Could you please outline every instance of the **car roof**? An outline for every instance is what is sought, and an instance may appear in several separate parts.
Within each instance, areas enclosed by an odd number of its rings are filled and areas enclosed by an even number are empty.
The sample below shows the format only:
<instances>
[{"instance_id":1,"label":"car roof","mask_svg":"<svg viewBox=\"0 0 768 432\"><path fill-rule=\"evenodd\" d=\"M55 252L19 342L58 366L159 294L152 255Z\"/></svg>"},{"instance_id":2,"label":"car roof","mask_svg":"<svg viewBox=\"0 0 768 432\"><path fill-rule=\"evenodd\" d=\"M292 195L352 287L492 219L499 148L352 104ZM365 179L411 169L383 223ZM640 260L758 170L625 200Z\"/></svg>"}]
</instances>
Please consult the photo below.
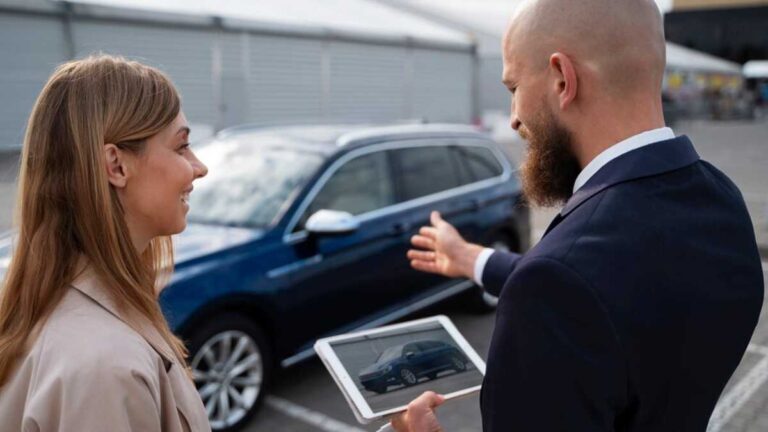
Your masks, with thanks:
<instances>
[{"instance_id":1,"label":"car roof","mask_svg":"<svg viewBox=\"0 0 768 432\"><path fill-rule=\"evenodd\" d=\"M300 125L273 126L247 125L226 129L217 134L216 139L257 140L268 136L285 138L299 146L310 146L323 153L330 154L346 149L354 148L383 141L435 137L459 137L488 138L477 128L469 125L453 124L404 124L386 125L354 124Z\"/></svg>"}]
</instances>

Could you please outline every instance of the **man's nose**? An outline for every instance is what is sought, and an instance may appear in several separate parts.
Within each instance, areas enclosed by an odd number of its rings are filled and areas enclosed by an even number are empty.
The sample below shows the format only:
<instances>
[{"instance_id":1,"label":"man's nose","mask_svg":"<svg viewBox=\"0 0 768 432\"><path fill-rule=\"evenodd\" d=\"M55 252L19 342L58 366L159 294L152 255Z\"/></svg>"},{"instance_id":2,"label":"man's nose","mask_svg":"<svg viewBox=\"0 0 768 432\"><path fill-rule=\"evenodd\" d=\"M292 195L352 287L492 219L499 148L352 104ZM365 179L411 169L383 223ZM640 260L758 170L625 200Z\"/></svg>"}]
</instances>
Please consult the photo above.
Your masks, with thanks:
<instances>
[{"instance_id":1,"label":"man's nose","mask_svg":"<svg viewBox=\"0 0 768 432\"><path fill-rule=\"evenodd\" d=\"M521 124L517 116L513 113L511 116L510 121L510 125L512 129L516 131L520 128Z\"/></svg>"}]
</instances>

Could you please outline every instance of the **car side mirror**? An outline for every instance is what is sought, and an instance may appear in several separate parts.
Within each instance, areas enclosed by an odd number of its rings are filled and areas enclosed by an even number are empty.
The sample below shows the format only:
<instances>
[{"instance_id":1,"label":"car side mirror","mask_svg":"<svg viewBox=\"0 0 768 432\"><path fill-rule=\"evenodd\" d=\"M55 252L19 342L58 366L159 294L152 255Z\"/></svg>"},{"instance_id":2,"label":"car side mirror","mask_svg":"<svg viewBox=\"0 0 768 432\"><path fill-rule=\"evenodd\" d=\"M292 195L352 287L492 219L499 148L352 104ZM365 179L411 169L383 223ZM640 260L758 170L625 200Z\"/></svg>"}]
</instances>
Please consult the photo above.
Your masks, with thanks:
<instances>
[{"instance_id":1,"label":"car side mirror","mask_svg":"<svg viewBox=\"0 0 768 432\"><path fill-rule=\"evenodd\" d=\"M414 357L415 355L415 353L413 352L407 352L405 355L406 359L410 359Z\"/></svg>"},{"instance_id":2,"label":"car side mirror","mask_svg":"<svg viewBox=\"0 0 768 432\"><path fill-rule=\"evenodd\" d=\"M354 232L359 228L359 223L353 215L347 212L332 210L320 210L310 216L305 225L308 232L316 234L342 234Z\"/></svg>"}]
</instances>

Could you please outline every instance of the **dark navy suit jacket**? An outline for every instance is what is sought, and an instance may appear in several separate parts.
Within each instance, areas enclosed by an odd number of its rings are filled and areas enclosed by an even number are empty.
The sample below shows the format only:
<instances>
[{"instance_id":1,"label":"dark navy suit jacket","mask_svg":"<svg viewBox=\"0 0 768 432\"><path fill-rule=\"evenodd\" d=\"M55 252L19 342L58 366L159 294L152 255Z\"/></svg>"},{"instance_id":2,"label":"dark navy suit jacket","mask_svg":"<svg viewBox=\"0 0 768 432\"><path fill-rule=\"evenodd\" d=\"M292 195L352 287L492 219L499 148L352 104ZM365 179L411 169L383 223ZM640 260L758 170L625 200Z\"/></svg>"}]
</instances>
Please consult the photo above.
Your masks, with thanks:
<instances>
[{"instance_id":1,"label":"dark navy suit jacket","mask_svg":"<svg viewBox=\"0 0 768 432\"><path fill-rule=\"evenodd\" d=\"M483 274L485 288L501 294L481 397L483 425L485 432L554 431L667 431L671 432L704 431L719 396L743 355L760 315L764 291L761 264L750 218L739 190L725 175L699 157L687 137L680 137L633 150L608 163L572 196L539 243L524 256L497 252L490 257Z\"/></svg>"}]
</instances>

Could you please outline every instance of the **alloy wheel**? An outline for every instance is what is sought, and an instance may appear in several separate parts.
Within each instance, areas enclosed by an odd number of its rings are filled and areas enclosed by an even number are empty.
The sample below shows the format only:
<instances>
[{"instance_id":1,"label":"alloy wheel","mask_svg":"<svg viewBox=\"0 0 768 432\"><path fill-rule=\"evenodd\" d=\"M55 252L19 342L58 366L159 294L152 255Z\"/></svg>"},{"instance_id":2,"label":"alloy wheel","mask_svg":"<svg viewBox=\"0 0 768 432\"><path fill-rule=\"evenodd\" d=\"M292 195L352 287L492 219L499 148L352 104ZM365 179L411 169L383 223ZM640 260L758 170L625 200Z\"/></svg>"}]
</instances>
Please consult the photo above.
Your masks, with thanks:
<instances>
[{"instance_id":1,"label":"alloy wheel","mask_svg":"<svg viewBox=\"0 0 768 432\"><path fill-rule=\"evenodd\" d=\"M416 384L417 380L416 376L415 375L411 370L407 369L401 369L400 374L401 378L405 385L411 385Z\"/></svg>"},{"instance_id":2,"label":"alloy wheel","mask_svg":"<svg viewBox=\"0 0 768 432\"><path fill-rule=\"evenodd\" d=\"M243 418L255 404L261 391L264 378L263 356L253 338L244 332L233 330L229 330L214 335L206 341L197 352L191 362L193 378L201 397L210 421L212 429L217 430L232 426Z\"/></svg>"}]
</instances>

